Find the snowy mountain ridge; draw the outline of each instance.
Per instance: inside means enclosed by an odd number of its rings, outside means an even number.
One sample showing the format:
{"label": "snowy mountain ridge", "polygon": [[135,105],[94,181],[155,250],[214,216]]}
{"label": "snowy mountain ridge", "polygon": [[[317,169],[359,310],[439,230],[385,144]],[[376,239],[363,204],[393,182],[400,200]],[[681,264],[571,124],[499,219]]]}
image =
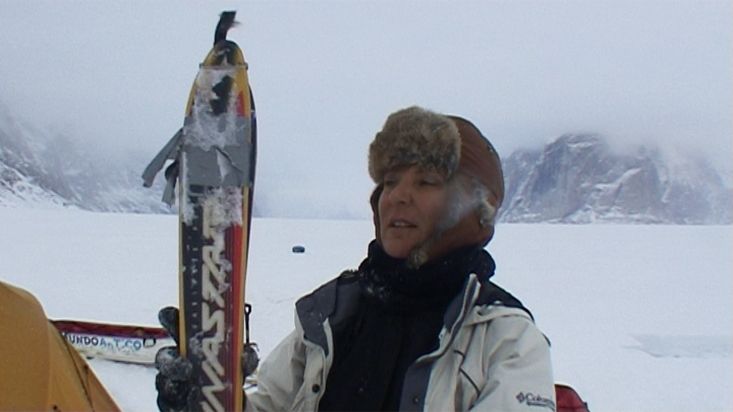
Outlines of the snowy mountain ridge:
{"label": "snowy mountain ridge", "polygon": [[677,150],[666,150],[640,145],[623,151],[612,149],[604,137],[594,134],[565,134],[539,150],[517,150],[503,161],[507,194],[499,219],[506,222],[607,223],[722,224],[732,224],[731,210],[733,205],[731,189],[726,187],[720,175],[704,158]]}
{"label": "snowy mountain ridge", "polygon": [[64,135],[36,128],[9,115],[6,111],[0,110],[0,206],[15,206],[45,208],[69,207],[101,212],[160,213],[168,211],[168,207],[159,201],[162,188],[158,186],[151,190],[142,187],[139,172],[144,166],[143,162],[133,157],[83,145]]}
{"label": "snowy mountain ridge", "polygon": [[[633,151],[622,152],[611,147],[603,136],[592,134],[565,134],[540,149],[517,150],[503,160],[507,193],[498,219],[505,222],[609,223],[722,224],[732,224],[732,192],[706,160],[684,152],[662,151],[641,145]],[[145,154],[120,154],[81,144],[64,135],[32,127],[12,116],[7,109],[0,106],[0,206],[40,208],[77,208],[89,211],[135,213],[170,213],[174,211],[160,201],[165,179],[157,179],[152,190],[142,187],[140,175],[148,159]],[[255,215],[271,217],[265,209],[261,209],[255,202]]]}

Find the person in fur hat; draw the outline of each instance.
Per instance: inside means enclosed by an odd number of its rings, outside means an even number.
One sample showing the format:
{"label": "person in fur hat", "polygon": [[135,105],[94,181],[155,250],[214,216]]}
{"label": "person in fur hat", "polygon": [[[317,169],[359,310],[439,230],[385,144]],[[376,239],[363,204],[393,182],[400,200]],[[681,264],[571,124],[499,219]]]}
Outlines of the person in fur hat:
{"label": "person in fur hat", "polygon": [[[280,343],[262,363],[257,374],[257,389],[247,394],[245,408],[249,411],[381,411],[404,410],[445,411],[555,411],[555,397],[548,341],[535,325],[529,311],[513,296],[490,281],[496,265],[485,247],[493,237],[496,216],[504,196],[504,184],[499,155],[475,125],[462,117],[442,115],[416,106],[392,113],[369,147],[369,173],[376,185],[370,199],[376,235],[357,270],[347,271],[296,302],[296,329]],[[159,386],[159,406],[166,411],[166,393]]]}

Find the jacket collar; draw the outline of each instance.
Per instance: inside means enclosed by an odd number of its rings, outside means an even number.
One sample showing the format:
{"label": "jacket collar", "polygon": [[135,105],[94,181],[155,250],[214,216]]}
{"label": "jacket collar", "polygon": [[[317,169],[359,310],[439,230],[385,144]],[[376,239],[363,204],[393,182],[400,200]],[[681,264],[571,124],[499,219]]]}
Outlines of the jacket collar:
{"label": "jacket collar", "polygon": [[[321,347],[328,357],[329,351],[328,339],[326,331],[327,324],[334,325],[347,318],[355,312],[361,291],[359,285],[359,273],[352,271],[345,271],[337,278],[325,284],[296,302],[296,313],[305,338]],[[444,317],[444,331],[449,331],[454,336],[458,329],[467,322],[473,324],[487,321],[497,316],[511,312],[532,318],[531,313],[512,295],[491,282],[480,282],[477,275],[472,273],[467,278],[460,293],[455,297],[447,307]],[[488,316],[480,311],[477,316],[473,316],[473,308],[478,305],[491,305],[508,307],[506,311],[492,311],[492,315]]]}

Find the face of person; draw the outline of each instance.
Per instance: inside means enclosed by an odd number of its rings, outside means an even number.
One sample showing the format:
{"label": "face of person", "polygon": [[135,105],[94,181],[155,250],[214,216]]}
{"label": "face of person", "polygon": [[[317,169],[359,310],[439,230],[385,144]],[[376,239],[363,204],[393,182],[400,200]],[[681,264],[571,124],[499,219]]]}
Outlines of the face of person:
{"label": "face of person", "polygon": [[416,166],[411,166],[387,172],[384,176],[383,187],[378,204],[381,243],[386,253],[395,258],[407,258],[411,251],[433,235],[438,222],[443,218],[448,200],[447,182],[443,176],[436,172],[423,170]]}

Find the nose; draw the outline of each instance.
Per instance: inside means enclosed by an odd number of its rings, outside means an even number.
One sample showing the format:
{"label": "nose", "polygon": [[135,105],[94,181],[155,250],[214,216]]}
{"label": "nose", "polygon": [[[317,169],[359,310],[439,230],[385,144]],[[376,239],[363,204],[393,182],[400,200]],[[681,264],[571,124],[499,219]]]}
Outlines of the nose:
{"label": "nose", "polygon": [[400,179],[394,183],[392,187],[388,189],[388,196],[389,200],[395,203],[401,203],[408,204],[412,198],[412,189],[410,184],[404,179]]}

